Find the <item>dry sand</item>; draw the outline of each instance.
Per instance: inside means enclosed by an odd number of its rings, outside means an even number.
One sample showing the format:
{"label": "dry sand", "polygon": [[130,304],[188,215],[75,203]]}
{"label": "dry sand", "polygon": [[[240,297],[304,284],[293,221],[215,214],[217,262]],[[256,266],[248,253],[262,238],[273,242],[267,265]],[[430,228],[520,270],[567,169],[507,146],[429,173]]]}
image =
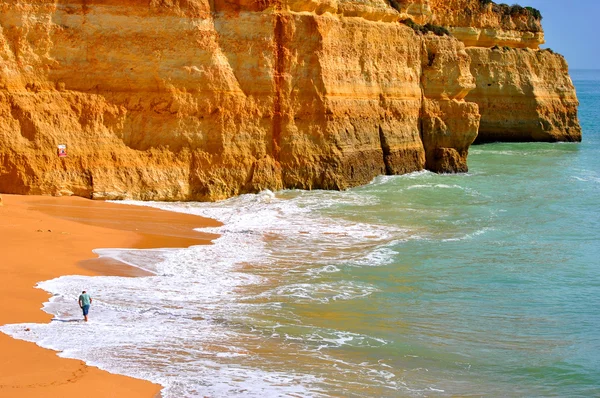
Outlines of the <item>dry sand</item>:
{"label": "dry sand", "polygon": [[[49,322],[52,317],[40,309],[49,296],[46,292],[35,288],[37,282],[51,279],[64,275],[102,275],[141,276],[143,272],[119,263],[95,260],[92,250],[98,248],[121,248],[184,247],[208,243],[216,236],[193,231],[193,228],[209,225],[219,225],[216,221],[188,215],[165,212],[161,210],[94,201],[73,197],[56,198],[29,196],[2,195],[3,206],[0,206],[0,242],[1,247],[0,274],[0,324],[34,322]],[[59,358],[54,351],[42,349],[34,344],[13,339],[0,332],[0,397],[153,397],[159,395],[160,387],[149,382],[112,374],[86,365],[82,361]]]}

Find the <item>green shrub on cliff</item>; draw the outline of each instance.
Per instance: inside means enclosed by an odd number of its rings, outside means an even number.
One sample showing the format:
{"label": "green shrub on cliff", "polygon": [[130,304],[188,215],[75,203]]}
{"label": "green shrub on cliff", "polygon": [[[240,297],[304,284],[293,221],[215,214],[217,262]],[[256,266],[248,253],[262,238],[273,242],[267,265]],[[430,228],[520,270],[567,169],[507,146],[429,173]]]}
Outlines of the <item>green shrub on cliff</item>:
{"label": "green shrub on cliff", "polygon": [[393,8],[400,12],[401,12],[401,7],[398,1],[396,0],[388,0],[389,5]]}
{"label": "green shrub on cliff", "polygon": [[525,7],[525,8],[535,19],[540,21],[542,20],[542,16],[540,11],[538,9],[531,7]]}
{"label": "green shrub on cliff", "polygon": [[451,36],[450,31],[444,27],[428,23],[424,25],[417,24],[413,20],[409,18],[401,21],[402,23],[411,28],[418,34],[426,34],[431,32],[438,36]]}
{"label": "green shrub on cliff", "polygon": [[440,36],[450,36],[451,34],[448,29],[442,26],[435,25],[428,23],[423,26],[426,32],[433,32],[435,35]]}
{"label": "green shrub on cliff", "polygon": [[493,4],[492,11],[508,17],[521,16],[530,17],[537,21],[541,21],[542,17],[541,12],[537,9],[529,6],[525,7],[515,4],[511,6],[504,3],[498,4],[491,0],[478,0],[482,8],[490,4]]}
{"label": "green shrub on cliff", "polygon": [[526,9],[523,7],[519,5],[516,4],[508,8],[508,12],[511,16],[515,16],[522,15],[526,14]]}

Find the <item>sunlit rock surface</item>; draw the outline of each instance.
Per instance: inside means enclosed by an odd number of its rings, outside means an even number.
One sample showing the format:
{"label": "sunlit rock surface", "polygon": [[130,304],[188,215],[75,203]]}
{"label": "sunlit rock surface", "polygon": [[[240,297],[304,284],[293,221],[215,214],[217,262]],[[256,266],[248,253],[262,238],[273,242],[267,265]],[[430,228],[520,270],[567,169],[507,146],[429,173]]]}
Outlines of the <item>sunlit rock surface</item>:
{"label": "sunlit rock surface", "polygon": [[[466,172],[468,148],[478,135],[481,141],[500,139],[519,140],[578,140],[577,101],[563,58],[536,50],[543,39],[540,23],[520,16],[507,20],[474,0],[441,1],[333,0],[229,0],[73,1],[55,2],[39,0],[34,2],[0,1],[0,193],[76,195],[100,199],[133,198],[147,200],[216,200],[269,188],[342,189],[366,183],[379,174],[402,174],[427,168],[437,172]],[[420,23],[445,24],[455,37],[418,34],[400,21],[410,17]],[[498,44],[531,50],[498,51],[485,47]],[[67,157],[58,157],[57,145],[67,145]],[[509,133],[500,133],[505,118]]]}

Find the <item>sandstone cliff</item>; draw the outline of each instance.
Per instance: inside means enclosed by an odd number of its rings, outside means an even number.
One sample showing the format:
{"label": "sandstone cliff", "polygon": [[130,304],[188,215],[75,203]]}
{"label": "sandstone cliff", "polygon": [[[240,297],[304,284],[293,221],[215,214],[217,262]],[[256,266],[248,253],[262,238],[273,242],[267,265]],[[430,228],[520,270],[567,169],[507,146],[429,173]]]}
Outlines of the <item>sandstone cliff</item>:
{"label": "sandstone cliff", "polygon": [[467,51],[472,60],[471,69],[477,78],[477,88],[466,97],[478,104],[482,115],[480,133],[476,142],[513,141],[537,141],[548,142],[581,140],[581,130],[577,116],[578,101],[573,84],[569,76],[567,64],[563,57],[550,51],[521,50],[506,48],[487,49],[470,47]]}
{"label": "sandstone cliff", "polygon": [[[484,125],[491,135],[498,130],[499,111],[527,109],[529,124],[516,125],[511,134],[536,139],[544,134],[520,134],[535,124],[537,113],[543,133],[560,140],[565,119],[571,128],[568,138],[577,139],[576,100],[565,66],[556,60],[549,69],[537,64],[537,79],[527,67],[540,53],[521,50],[520,69],[505,79],[517,85],[528,80],[532,90],[509,89],[499,76],[503,67],[515,69],[510,57],[498,62],[491,49],[482,50],[479,65],[470,61],[477,53],[473,46],[510,43],[513,47],[535,47],[544,40],[538,23],[522,16],[507,18],[470,0],[432,1],[343,0],[152,0],[148,1],[76,0],[61,2],[41,0],[0,2],[0,193],[78,195],[100,199],[133,198],[148,200],[215,200],[268,188],[342,189],[365,183],[380,174],[401,174],[426,168],[441,172],[467,171],[467,153],[479,130],[479,105],[485,110]],[[446,25],[456,37],[419,34],[398,21],[410,16],[419,21]],[[505,105],[495,110],[488,99],[493,95],[503,96]],[[57,145],[66,145],[68,157],[57,157]],[[523,94],[526,99],[511,102],[513,93]],[[486,86],[488,79],[503,87]],[[561,84],[551,76],[561,72]],[[570,107],[563,118],[561,106]],[[540,98],[547,98],[549,106],[540,103]],[[532,78],[518,80],[521,73]]]}
{"label": "sandstone cliff", "polygon": [[[340,189],[368,182],[376,175],[404,173],[423,169],[427,164],[439,171],[461,171],[466,169],[466,150],[478,131],[478,106],[464,103],[464,96],[474,86],[464,46],[453,38],[423,38],[396,20],[399,14],[384,1],[197,1],[153,1],[149,4],[129,1],[3,3],[0,15],[0,46],[3,62],[0,77],[1,150],[0,191],[27,194],[72,194],[97,198],[183,199],[212,200],[267,188],[313,188]],[[421,114],[432,120],[423,141],[421,137]],[[67,145],[68,157],[60,158],[55,155],[58,144]],[[456,61],[461,63],[451,78],[441,76]],[[434,65],[422,65],[430,53],[439,55]],[[425,75],[430,81],[425,89],[420,84]],[[454,112],[470,116],[466,119],[454,118]]]}
{"label": "sandstone cliff", "polygon": [[481,114],[481,124],[476,142],[513,141],[581,141],[581,130],[577,115],[578,100],[568,70],[567,64],[563,57],[550,51],[540,51],[539,46],[545,42],[541,22],[541,17],[536,10],[518,6],[509,6],[475,0],[405,0],[398,3],[400,10],[415,17],[422,23],[429,22],[447,27],[454,37],[458,38],[467,46],[466,50],[471,59],[471,71],[476,80],[476,88],[466,97],[467,101],[477,103]]}
{"label": "sandstone cliff", "polygon": [[453,35],[468,46],[491,47],[495,45],[537,49],[539,45],[544,43],[544,36],[541,24],[541,19],[524,8],[513,8],[506,5],[499,5],[492,2],[484,3],[479,0],[393,0],[396,9],[404,16],[423,24],[428,22],[447,27]]}

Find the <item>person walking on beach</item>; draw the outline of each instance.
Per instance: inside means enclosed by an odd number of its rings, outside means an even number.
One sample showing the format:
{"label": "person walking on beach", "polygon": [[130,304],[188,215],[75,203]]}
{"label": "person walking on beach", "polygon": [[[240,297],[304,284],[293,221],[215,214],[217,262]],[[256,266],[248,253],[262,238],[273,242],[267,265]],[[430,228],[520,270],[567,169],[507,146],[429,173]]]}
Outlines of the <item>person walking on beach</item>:
{"label": "person walking on beach", "polygon": [[88,314],[90,306],[93,300],[92,299],[89,294],[88,295],[84,289],[79,297],[78,302],[80,307],[83,311],[84,320],[87,322],[88,320]]}

